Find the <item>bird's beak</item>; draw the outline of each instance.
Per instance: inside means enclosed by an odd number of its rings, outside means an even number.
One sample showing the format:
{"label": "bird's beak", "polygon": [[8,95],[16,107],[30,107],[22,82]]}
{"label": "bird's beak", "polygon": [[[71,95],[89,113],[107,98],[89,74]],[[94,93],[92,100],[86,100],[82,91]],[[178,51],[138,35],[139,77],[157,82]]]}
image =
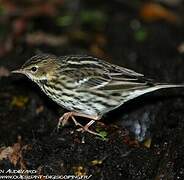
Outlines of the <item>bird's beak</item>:
{"label": "bird's beak", "polygon": [[21,69],[19,69],[11,71],[11,73],[19,73],[23,74],[25,72]]}

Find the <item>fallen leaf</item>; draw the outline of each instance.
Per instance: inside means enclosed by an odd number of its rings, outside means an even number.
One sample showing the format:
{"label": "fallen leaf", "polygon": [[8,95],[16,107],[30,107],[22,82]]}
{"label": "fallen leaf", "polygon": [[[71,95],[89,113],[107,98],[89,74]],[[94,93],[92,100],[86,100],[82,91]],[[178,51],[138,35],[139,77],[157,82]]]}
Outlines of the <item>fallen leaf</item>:
{"label": "fallen leaf", "polygon": [[140,147],[140,145],[138,141],[139,140],[133,139],[132,140],[129,136],[125,136],[123,140],[124,143],[132,147]]}
{"label": "fallen leaf", "polygon": [[148,3],[143,4],[139,12],[141,18],[146,21],[149,22],[151,22],[159,20],[165,20],[169,22],[174,23],[178,22],[179,18],[175,13],[161,5],[160,4],[148,2]]}
{"label": "fallen leaf", "polygon": [[36,33],[28,34],[26,36],[26,41],[28,44],[37,45],[43,44],[47,44],[51,46],[59,46],[64,45],[68,43],[68,38],[65,36],[58,36],[50,34],[49,34],[42,32],[34,32]]}
{"label": "fallen leaf", "polygon": [[96,33],[91,44],[89,50],[94,56],[102,58],[107,57],[107,55],[104,50],[105,48],[106,43],[107,45],[107,38],[102,34],[97,33],[97,35]]}
{"label": "fallen leaf", "polygon": [[19,18],[17,19],[12,22],[13,32],[16,37],[19,36],[20,36],[25,32],[27,28],[27,24],[26,20],[22,18]]}
{"label": "fallen leaf", "polygon": [[0,68],[0,77],[8,77],[10,75],[10,71],[6,68],[2,66]]}
{"label": "fallen leaf", "polygon": [[85,176],[86,174],[86,169],[82,166],[75,166],[74,168],[73,166],[74,172],[74,174],[77,176]]}
{"label": "fallen leaf", "polygon": [[20,169],[26,169],[26,164],[23,158],[22,154],[24,150],[29,150],[31,148],[30,145],[23,145],[20,135],[18,138],[18,142],[14,144],[11,146],[5,147],[1,147],[0,150],[0,160],[7,159],[15,166],[19,165]]}
{"label": "fallen leaf", "polygon": [[1,147],[0,150],[0,160],[7,159],[10,153],[11,155],[13,152],[13,148],[11,147]]}
{"label": "fallen leaf", "polygon": [[152,139],[150,138],[148,139],[146,139],[143,144],[145,147],[150,148],[151,146]]}
{"label": "fallen leaf", "polygon": [[44,107],[45,106],[41,105],[37,108],[36,109],[36,114],[38,114],[44,111]]}
{"label": "fallen leaf", "polygon": [[93,166],[102,164],[104,162],[101,160],[96,160],[98,159],[91,161],[91,163]]}
{"label": "fallen leaf", "polygon": [[182,42],[177,48],[178,52],[182,54],[183,52],[184,54],[184,42]]}
{"label": "fallen leaf", "polygon": [[14,96],[11,102],[11,106],[14,106],[20,108],[26,107],[25,106],[29,99],[27,98],[29,97],[23,96]]}
{"label": "fallen leaf", "polygon": [[103,58],[107,56],[106,55],[102,48],[100,48],[98,44],[92,44],[89,49],[89,50],[91,53],[93,55],[97,57]]}

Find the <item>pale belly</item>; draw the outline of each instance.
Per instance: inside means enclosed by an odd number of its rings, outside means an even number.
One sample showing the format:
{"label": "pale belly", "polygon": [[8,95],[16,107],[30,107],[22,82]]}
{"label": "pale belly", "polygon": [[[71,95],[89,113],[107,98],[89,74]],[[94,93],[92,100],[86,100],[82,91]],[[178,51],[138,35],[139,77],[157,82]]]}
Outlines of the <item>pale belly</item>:
{"label": "pale belly", "polygon": [[98,93],[98,91],[92,92],[94,91],[86,92],[78,92],[70,90],[57,91],[55,89],[54,91],[46,86],[45,87],[41,87],[42,91],[46,94],[55,102],[64,108],[70,111],[73,111],[81,113],[88,115],[101,117],[103,114],[115,108],[121,104],[119,97],[110,97],[107,92],[107,94],[103,94],[99,91]]}

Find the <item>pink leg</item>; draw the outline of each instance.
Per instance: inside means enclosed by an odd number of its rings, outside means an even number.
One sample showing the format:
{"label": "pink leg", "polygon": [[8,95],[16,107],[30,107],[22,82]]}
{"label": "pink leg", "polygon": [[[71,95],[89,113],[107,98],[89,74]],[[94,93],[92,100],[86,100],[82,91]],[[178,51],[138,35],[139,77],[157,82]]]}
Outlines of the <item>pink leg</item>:
{"label": "pink leg", "polygon": [[96,121],[92,120],[84,126],[76,130],[78,131],[85,132],[85,131],[95,135],[99,135],[99,134],[90,130],[89,131],[89,127]]}
{"label": "pink leg", "polygon": [[73,112],[69,112],[65,113],[62,117],[60,117],[57,127],[59,128],[62,123],[62,126],[66,125],[68,122],[69,118],[73,118],[72,119],[76,126],[78,126],[78,125],[82,127],[84,127],[79,123],[78,123],[74,117]]}
{"label": "pink leg", "polygon": [[[65,113],[59,120],[58,125],[57,127],[59,128],[62,123],[62,127],[63,126],[68,122],[69,118],[73,118],[72,119],[76,126],[79,126],[82,127],[77,130],[79,131],[85,132],[86,131],[90,133],[95,135],[99,135],[99,134],[90,130],[89,129],[89,128],[95,121],[99,119],[99,117],[95,116],[91,116],[75,112],[67,112],[69,113]],[[91,121],[84,126],[77,122],[74,116],[83,117],[90,119],[92,119]]]}

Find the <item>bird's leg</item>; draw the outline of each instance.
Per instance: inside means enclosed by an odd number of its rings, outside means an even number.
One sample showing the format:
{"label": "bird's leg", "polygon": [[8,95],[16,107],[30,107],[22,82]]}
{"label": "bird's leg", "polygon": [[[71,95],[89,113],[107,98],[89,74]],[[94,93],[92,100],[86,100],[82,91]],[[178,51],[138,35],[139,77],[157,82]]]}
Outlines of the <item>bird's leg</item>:
{"label": "bird's leg", "polygon": [[79,122],[77,122],[74,116],[71,116],[71,117],[73,121],[76,126],[80,126],[83,127]]}
{"label": "bird's leg", "polygon": [[[96,116],[92,116],[79,113],[75,112],[67,112],[69,113],[65,113],[59,120],[58,125],[58,129],[62,123],[62,127],[63,126],[66,124],[70,117],[71,117],[76,126],[79,126],[82,127],[76,130],[79,131],[85,132],[85,131],[95,135],[99,135],[99,134],[90,130],[89,129],[89,128],[95,121],[96,120],[100,119]],[[87,118],[92,120],[89,122],[84,126],[80,124],[80,123],[76,121],[75,116]]]}
{"label": "bird's leg", "polygon": [[59,130],[60,125],[62,124],[62,126],[64,122],[66,124],[70,116],[71,112],[67,112],[69,113],[62,114],[64,115],[60,117],[58,123],[57,127]]}
{"label": "bird's leg", "polygon": [[84,117],[85,118],[94,120],[98,120],[100,118],[97,116],[93,116],[80,113],[76,112],[71,112],[72,114],[72,116]]}
{"label": "bird's leg", "polygon": [[66,123],[67,124],[68,121],[70,117],[71,117],[76,126],[79,126],[84,127],[79,123],[78,123],[74,117],[73,112],[68,112],[66,113],[61,117],[60,118],[57,126],[58,130],[61,124],[62,124],[63,127]]}

